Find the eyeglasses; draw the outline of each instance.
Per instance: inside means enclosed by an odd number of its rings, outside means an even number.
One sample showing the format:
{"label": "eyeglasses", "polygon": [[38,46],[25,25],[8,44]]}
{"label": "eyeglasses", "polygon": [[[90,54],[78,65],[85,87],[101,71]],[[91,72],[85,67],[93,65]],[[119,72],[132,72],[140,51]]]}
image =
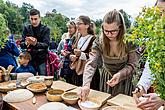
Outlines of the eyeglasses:
{"label": "eyeglasses", "polygon": [[107,34],[111,33],[111,35],[117,34],[119,31],[119,29],[110,30],[106,30],[103,28],[102,28],[105,34]]}

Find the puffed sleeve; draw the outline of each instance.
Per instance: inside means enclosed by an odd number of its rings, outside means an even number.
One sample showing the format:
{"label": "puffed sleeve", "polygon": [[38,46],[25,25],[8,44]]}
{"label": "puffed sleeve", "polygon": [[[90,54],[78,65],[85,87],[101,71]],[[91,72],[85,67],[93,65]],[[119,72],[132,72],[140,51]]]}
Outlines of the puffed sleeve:
{"label": "puffed sleeve", "polygon": [[138,48],[134,45],[129,43],[128,45],[127,43],[127,48],[128,52],[127,50],[128,54],[128,61],[125,67],[119,71],[121,75],[120,78],[120,80],[124,80],[125,79],[131,75],[135,72],[135,69],[138,63],[139,57],[139,53],[138,53],[136,48]]}
{"label": "puffed sleeve", "polygon": [[90,84],[91,82],[97,67],[97,63],[100,56],[100,50],[99,46],[100,46],[97,40],[98,39],[96,39],[93,44],[92,47],[92,49],[90,53],[89,54],[89,59],[85,66],[83,76],[83,86],[89,86],[90,88]]}

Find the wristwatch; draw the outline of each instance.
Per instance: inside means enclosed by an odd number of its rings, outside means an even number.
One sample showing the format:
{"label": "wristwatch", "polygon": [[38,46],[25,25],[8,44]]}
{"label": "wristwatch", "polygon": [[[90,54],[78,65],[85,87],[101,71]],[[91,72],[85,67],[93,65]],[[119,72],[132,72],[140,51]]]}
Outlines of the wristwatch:
{"label": "wristwatch", "polygon": [[147,93],[142,85],[137,85],[136,87],[138,90],[138,92],[142,91],[143,93]]}

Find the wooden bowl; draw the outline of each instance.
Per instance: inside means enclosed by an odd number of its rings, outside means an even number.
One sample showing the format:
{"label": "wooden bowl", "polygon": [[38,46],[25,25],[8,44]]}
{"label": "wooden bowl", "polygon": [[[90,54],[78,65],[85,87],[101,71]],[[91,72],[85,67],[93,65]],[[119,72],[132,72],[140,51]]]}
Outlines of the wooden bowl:
{"label": "wooden bowl", "polygon": [[46,96],[49,101],[56,101],[54,102],[62,101],[62,97],[60,96],[65,92],[63,90],[59,89],[50,89],[50,90],[46,92]]}
{"label": "wooden bowl", "polygon": [[93,99],[88,99],[84,102],[83,103],[80,99],[78,102],[79,107],[83,110],[99,110],[100,106],[101,108],[101,103],[100,103],[97,101]]}
{"label": "wooden bowl", "polygon": [[[9,81],[0,83],[0,92],[6,92],[11,91],[16,89],[16,81],[14,79],[13,81]],[[12,87],[12,85],[13,85],[13,86]]]}
{"label": "wooden bowl", "polygon": [[48,88],[46,87],[45,83],[32,83],[34,84],[29,84],[26,88],[31,91],[36,93],[43,92]]}
{"label": "wooden bowl", "polygon": [[62,99],[68,104],[73,105],[77,103],[79,98],[77,95],[77,92],[66,92],[62,94]]}

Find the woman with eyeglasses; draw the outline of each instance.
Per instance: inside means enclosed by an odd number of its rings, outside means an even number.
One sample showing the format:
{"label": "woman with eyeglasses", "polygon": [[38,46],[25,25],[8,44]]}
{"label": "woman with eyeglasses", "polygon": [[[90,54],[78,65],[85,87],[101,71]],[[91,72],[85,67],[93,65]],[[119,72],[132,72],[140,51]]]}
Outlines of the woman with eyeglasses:
{"label": "woman with eyeglasses", "polygon": [[[74,54],[70,57],[72,62],[73,63],[71,64],[76,66],[76,67],[71,66],[72,69],[75,69],[76,73],[74,74],[73,75],[73,80],[74,84],[78,86],[82,86],[83,80],[83,72],[85,64],[85,61],[87,61],[89,57],[89,53],[91,49],[93,42],[95,39],[95,35],[93,27],[94,27],[89,17],[87,16],[82,15],[80,16],[76,19],[76,24],[78,36],[77,35],[76,40],[74,48]],[[78,65],[75,65],[76,63],[77,62],[80,62],[78,63],[77,64]],[[78,71],[77,68],[80,68]],[[97,85],[93,85],[91,86],[95,86]]]}
{"label": "woman with eyeglasses", "polygon": [[83,75],[83,86],[78,92],[80,98],[84,101],[89,93],[90,89],[90,83],[97,67],[97,62],[102,62],[102,67],[100,70],[100,91],[106,92],[112,94],[112,96],[114,96],[120,93],[131,95],[132,89],[133,86],[131,81],[132,77],[132,75],[134,72],[135,67],[138,61],[138,57],[134,46],[132,45],[127,44],[124,42],[125,26],[124,20],[122,15],[119,11],[115,10],[112,10],[105,15],[103,19],[102,28],[102,35],[97,39],[95,41],[92,47],[92,50],[89,55],[91,59],[87,62]]}

